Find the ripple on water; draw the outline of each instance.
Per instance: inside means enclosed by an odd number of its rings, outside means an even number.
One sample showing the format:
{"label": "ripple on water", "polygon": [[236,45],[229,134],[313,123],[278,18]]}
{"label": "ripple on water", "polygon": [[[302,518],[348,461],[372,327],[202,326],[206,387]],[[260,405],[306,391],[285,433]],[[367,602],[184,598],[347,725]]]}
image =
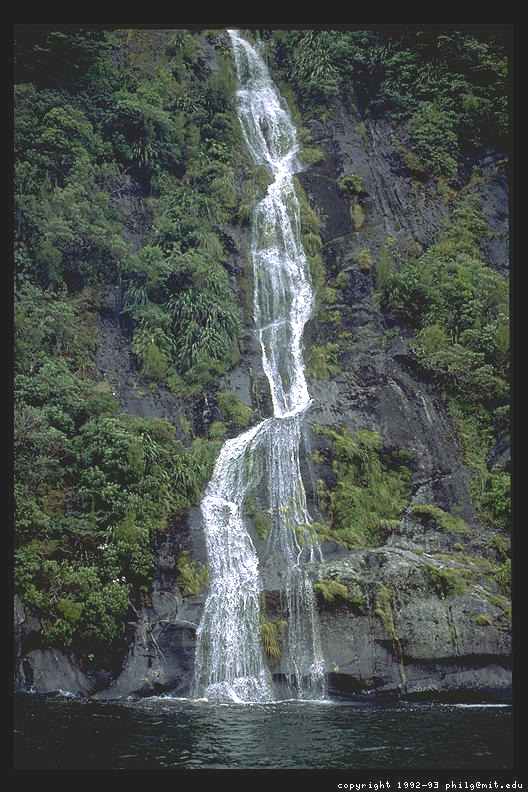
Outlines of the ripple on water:
{"label": "ripple on water", "polygon": [[138,701],[108,702],[82,701],[77,699],[16,696],[15,757],[17,767],[40,769],[70,769],[241,768],[362,768],[366,769],[455,768],[464,769],[507,768],[512,766],[512,719],[510,706],[474,706],[418,704],[379,705],[350,701],[308,701],[286,700],[265,704],[217,704],[180,697],[157,696]]}

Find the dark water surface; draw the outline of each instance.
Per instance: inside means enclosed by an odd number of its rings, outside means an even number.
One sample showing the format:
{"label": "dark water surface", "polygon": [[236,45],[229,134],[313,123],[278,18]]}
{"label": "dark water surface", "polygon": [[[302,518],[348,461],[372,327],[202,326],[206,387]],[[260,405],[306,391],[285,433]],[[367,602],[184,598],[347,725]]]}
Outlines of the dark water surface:
{"label": "dark water surface", "polygon": [[510,707],[472,705],[406,704],[380,705],[334,702],[286,702],[264,705],[223,705],[164,698],[149,698],[139,702],[107,703],[61,698],[20,695],[15,697],[15,768],[20,769],[168,769],[243,768],[404,769],[408,768],[441,769],[496,769],[512,767],[512,712]]}

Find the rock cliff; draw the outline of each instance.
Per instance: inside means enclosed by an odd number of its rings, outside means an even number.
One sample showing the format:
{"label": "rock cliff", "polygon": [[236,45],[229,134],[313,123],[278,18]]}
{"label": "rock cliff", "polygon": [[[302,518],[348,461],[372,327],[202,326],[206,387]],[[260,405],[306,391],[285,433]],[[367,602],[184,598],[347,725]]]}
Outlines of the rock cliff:
{"label": "rock cliff", "polygon": [[[338,581],[357,596],[330,602],[319,596],[321,632],[330,692],[335,695],[378,695],[466,699],[507,698],[512,687],[508,604],[486,572],[486,547],[489,531],[478,522],[469,493],[470,471],[465,467],[457,434],[441,397],[414,366],[406,332],[380,310],[374,294],[373,271],[358,264],[358,254],[366,247],[375,262],[389,236],[403,256],[423,251],[435,240],[449,209],[434,180],[416,180],[406,167],[399,138],[389,119],[363,120],[354,109],[338,103],[330,121],[313,120],[309,125],[313,140],[324,152],[324,160],[300,173],[300,181],[322,221],[323,258],[328,274],[347,273],[341,306],[342,326],[353,338],[338,375],[308,383],[314,402],[306,421],[306,447],[323,453],[320,462],[306,461],[306,485],[313,515],[320,513],[315,481],[332,478],[331,466],[324,458],[330,444],[316,429],[321,426],[378,431],[385,449],[402,448],[412,453],[411,504],[433,504],[447,512],[457,512],[470,530],[461,537],[446,533],[429,521],[418,519],[409,508],[399,525],[391,529],[380,548],[348,550],[330,541],[323,544],[325,562],[313,568],[313,578]],[[157,571],[153,588],[143,607],[130,617],[128,654],[119,673],[94,675],[60,652],[38,648],[38,628],[17,603],[18,686],[40,692],[60,690],[106,698],[149,694],[167,690],[186,696],[191,689],[195,638],[204,596],[183,597],[177,585],[175,559],[182,550],[190,550],[196,559],[206,561],[199,512],[194,510],[185,522],[174,523],[156,547]],[[214,393],[187,405],[161,386],[153,394],[141,382],[131,356],[128,334],[120,319],[120,291],[109,289],[100,316],[98,366],[112,386],[124,411],[137,415],[166,418],[179,427],[183,415],[199,434],[216,417]],[[483,242],[483,255],[492,267],[505,274],[508,268],[508,186],[499,157],[491,154],[478,163],[483,176],[475,187],[493,236]],[[238,364],[223,383],[263,417],[270,404],[248,315]],[[361,177],[364,221],[358,229],[351,218],[350,202],[338,187],[338,180],[347,174]],[[232,242],[231,275],[235,281],[249,264],[247,229],[225,228]],[[131,203],[131,232],[140,242],[147,217],[131,184],[119,199]],[[306,330],[306,345],[333,341],[326,326],[314,319]],[[270,590],[268,597],[278,614],[278,599]],[[452,559],[453,544],[459,544],[459,560]],[[271,668],[280,681],[280,662]],[[507,444],[496,455],[508,456]]]}

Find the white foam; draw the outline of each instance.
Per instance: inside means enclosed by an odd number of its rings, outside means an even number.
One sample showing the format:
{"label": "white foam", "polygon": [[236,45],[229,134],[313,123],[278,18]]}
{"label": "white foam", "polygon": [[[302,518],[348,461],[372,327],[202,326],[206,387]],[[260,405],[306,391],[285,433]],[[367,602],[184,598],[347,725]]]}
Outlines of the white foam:
{"label": "white foam", "polygon": [[257,487],[266,494],[272,525],[266,546],[267,559],[282,576],[288,622],[284,651],[285,674],[300,697],[323,695],[325,680],[317,614],[312,586],[303,563],[321,555],[317,539],[308,531],[300,545],[296,532],[310,521],[300,467],[301,418],[311,402],[305,377],[301,336],[314,304],[308,265],[301,239],[300,211],[293,181],[299,147],[296,129],[259,53],[235,31],[229,30],[239,82],[238,111],[244,138],[255,163],[267,168],[272,179],[264,197],[254,208],[251,251],[254,277],[254,316],[262,354],[263,368],[269,383],[274,415],[223,445],[201,504],[207,548],[210,586],[198,632],[195,668],[195,695],[220,702],[268,702],[274,699],[273,685],[262,647],[260,602],[262,590],[259,561],[244,515],[244,502],[249,492]]}

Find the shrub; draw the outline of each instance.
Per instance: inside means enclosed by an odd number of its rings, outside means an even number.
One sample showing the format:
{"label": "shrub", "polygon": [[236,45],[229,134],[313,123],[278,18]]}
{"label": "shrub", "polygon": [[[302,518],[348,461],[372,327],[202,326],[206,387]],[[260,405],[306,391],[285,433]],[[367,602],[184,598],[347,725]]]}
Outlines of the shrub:
{"label": "shrub", "polygon": [[425,178],[427,174],[427,167],[426,165],[415,152],[402,145],[399,146],[399,151],[406,167],[410,172],[413,177],[420,180]]}
{"label": "shrub", "polygon": [[488,475],[480,503],[480,508],[488,523],[504,530],[508,530],[510,526],[511,502],[511,478],[508,473],[501,471],[495,471]]}
{"label": "shrub", "polygon": [[227,391],[222,391],[217,394],[218,406],[229,423],[236,429],[243,429],[248,427],[253,417],[253,410],[239,399],[234,393]]}
{"label": "shrub", "polygon": [[502,593],[509,596],[511,592],[511,559],[506,559],[500,566],[495,576],[495,579]]}
{"label": "shrub", "polygon": [[467,584],[464,571],[456,569],[442,569],[426,564],[423,568],[424,577],[429,587],[442,599],[447,597],[460,595],[465,592]]}
{"label": "shrub", "polygon": [[343,194],[348,196],[355,195],[359,195],[365,192],[363,180],[361,176],[354,174],[341,176],[337,183],[339,189]]}
{"label": "shrub", "polygon": [[372,257],[370,252],[368,248],[362,248],[359,252],[357,256],[357,261],[359,265],[360,270],[364,272],[369,272],[373,263]]}
{"label": "shrub", "polygon": [[500,534],[494,534],[489,541],[489,546],[493,548],[497,553],[501,561],[505,561],[510,555],[510,542],[508,538]]}
{"label": "shrub", "polygon": [[178,577],[177,582],[184,596],[195,596],[201,593],[207,585],[208,579],[208,572],[207,568],[199,562],[191,560],[188,552],[182,552],[179,556],[177,562]]}
{"label": "shrub", "polygon": [[339,347],[337,343],[329,343],[325,345],[313,345],[310,349],[308,359],[307,368],[308,376],[321,380],[328,379],[339,371],[338,356]]}
{"label": "shrub", "polygon": [[409,119],[409,130],[415,151],[430,172],[437,176],[455,177],[457,173],[458,143],[458,137],[456,131],[456,117],[453,112],[442,109],[437,105],[431,102],[424,102]]}
{"label": "shrub", "polygon": [[333,603],[337,600],[349,600],[349,594],[347,586],[335,580],[325,579],[320,579],[314,583],[314,590],[322,595],[325,602],[329,603]]}
{"label": "shrub", "polygon": [[167,357],[163,351],[157,347],[156,343],[152,340],[145,348],[142,355],[142,373],[149,379],[157,381],[163,381],[167,373],[169,362]]}
{"label": "shrub", "polygon": [[261,630],[261,636],[264,649],[267,656],[272,662],[276,662],[281,657],[282,651],[282,635],[287,623],[285,620],[277,619],[278,620],[262,621],[260,626]]}
{"label": "shrub", "polygon": [[448,533],[459,534],[465,534],[469,533],[469,529],[463,519],[447,512],[436,506],[431,504],[413,504],[410,509],[410,514],[414,517],[426,524],[432,523],[440,529]]}
{"label": "shrub", "polygon": [[409,498],[411,470],[399,460],[394,467],[382,459],[382,441],[379,434],[362,429],[353,435],[346,430],[319,429],[320,433],[329,438],[332,444],[332,467],[336,481],[332,488],[321,490],[322,501],[321,505],[327,512],[331,523],[329,533],[332,538],[351,547],[364,546],[374,546],[384,540],[386,532],[398,524]]}
{"label": "shrub", "polygon": [[305,165],[310,166],[318,163],[325,159],[325,155],[321,148],[314,146],[303,146],[301,150],[300,159]]}
{"label": "shrub", "polygon": [[365,214],[363,209],[361,205],[357,202],[352,205],[350,212],[353,225],[355,231],[359,231],[363,227],[365,220]]}
{"label": "shrub", "polygon": [[[42,645],[63,646],[94,658],[105,667],[113,667],[126,649],[124,638],[128,605],[139,604],[152,582],[155,536],[166,528],[170,517],[197,502],[213,468],[222,427],[213,427],[211,439],[197,438],[188,449],[176,441],[173,427],[166,422],[120,415],[112,380],[97,382],[95,359],[99,294],[119,284],[124,292],[123,316],[133,336],[133,350],[144,376],[153,382],[167,382],[186,398],[204,393],[236,360],[239,328],[238,303],[225,265],[228,240],[220,228],[235,220],[239,202],[238,177],[250,171],[235,109],[232,59],[229,52],[213,75],[203,60],[197,34],[180,31],[109,31],[102,33],[47,33],[17,40],[17,70],[22,67],[25,83],[16,87],[16,280],[16,407],[17,588],[25,604],[43,623]],[[260,191],[269,177],[260,168],[250,174]],[[134,215],[133,252],[129,243],[130,199]]]}
{"label": "shrub", "polygon": [[215,421],[210,424],[208,429],[208,433],[210,438],[216,440],[221,440],[225,436],[227,429],[226,425],[221,421]]}

